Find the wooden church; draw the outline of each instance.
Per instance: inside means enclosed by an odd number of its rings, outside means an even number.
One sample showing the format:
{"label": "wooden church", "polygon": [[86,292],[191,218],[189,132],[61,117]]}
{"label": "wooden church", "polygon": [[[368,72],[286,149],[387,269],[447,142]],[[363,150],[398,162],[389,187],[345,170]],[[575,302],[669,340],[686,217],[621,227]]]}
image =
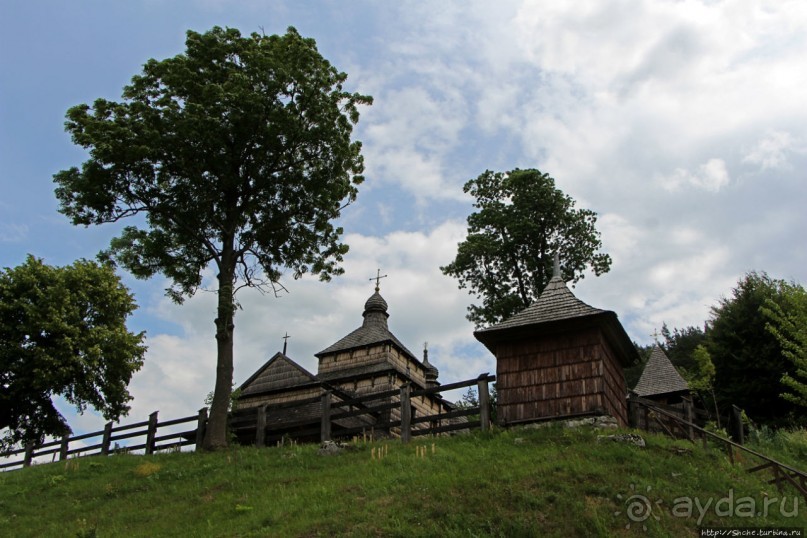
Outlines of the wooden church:
{"label": "wooden church", "polygon": [[539,298],[524,310],[498,324],[475,332],[474,336],[496,356],[497,364],[498,422],[504,426],[560,418],[611,414],[621,426],[628,426],[627,393],[623,368],[639,361],[638,353],[614,312],[592,307],[577,299],[560,276],[559,264],[556,257],[553,276]]}
{"label": "wooden church", "polygon": [[[316,374],[311,373],[283,353],[277,353],[241,385],[237,406],[240,412],[266,405],[266,425],[270,435],[268,441],[284,436],[306,441],[319,441],[319,427],[317,423],[323,412],[321,396],[329,391],[334,402],[347,401],[358,397],[392,391],[408,384],[415,390],[439,386],[437,368],[430,363],[426,349],[422,360],[418,359],[388,328],[388,304],[381,295],[377,280],[375,291],[365,303],[361,326],[315,355],[318,359],[318,370]],[[376,429],[374,424],[400,420],[400,409],[393,407],[384,414],[375,416],[369,414],[333,420],[332,435],[339,438],[340,431],[359,428]],[[411,398],[412,416],[436,415],[453,410],[453,405],[435,393]],[[372,405],[379,407],[399,400],[399,396],[391,395],[382,400],[375,400]],[[376,434],[396,435],[396,431],[385,431],[375,430]]]}

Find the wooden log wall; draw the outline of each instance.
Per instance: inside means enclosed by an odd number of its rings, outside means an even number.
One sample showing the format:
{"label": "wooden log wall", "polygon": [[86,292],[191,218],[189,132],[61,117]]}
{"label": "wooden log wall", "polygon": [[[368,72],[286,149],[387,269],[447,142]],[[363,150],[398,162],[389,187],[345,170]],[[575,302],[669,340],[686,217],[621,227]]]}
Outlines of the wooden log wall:
{"label": "wooden log wall", "polygon": [[527,339],[501,343],[497,349],[498,409],[499,420],[505,424],[555,417],[599,413],[607,413],[615,416],[622,425],[627,425],[627,411],[625,401],[624,379],[614,356],[598,328],[589,330],[545,336],[541,340]]}
{"label": "wooden log wall", "polygon": [[425,371],[423,367],[414,361],[408,355],[389,343],[377,345],[335,353],[323,356],[319,359],[318,375],[329,377],[341,371],[345,371],[364,366],[368,366],[381,363],[387,363],[396,367],[402,372],[409,370],[409,374],[413,381],[421,385],[425,385]]}

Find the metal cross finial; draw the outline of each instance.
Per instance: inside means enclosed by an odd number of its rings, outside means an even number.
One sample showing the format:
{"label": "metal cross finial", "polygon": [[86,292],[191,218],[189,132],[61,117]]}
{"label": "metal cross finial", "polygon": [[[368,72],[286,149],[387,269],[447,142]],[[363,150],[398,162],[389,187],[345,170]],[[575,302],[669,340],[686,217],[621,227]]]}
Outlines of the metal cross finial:
{"label": "metal cross finial", "polygon": [[658,338],[660,335],[657,329],[654,329],[654,333],[650,335],[653,337],[656,344],[659,344],[659,340]]}
{"label": "metal cross finial", "polygon": [[554,255],[553,268],[553,277],[559,277],[561,276],[560,269],[560,262],[559,251],[555,251]]}
{"label": "metal cross finial", "polygon": [[388,276],[389,275],[380,275],[380,269],[378,269],[377,272],[377,276],[369,279],[370,281],[375,280],[376,282],[375,291],[378,292],[380,291],[380,285],[379,287],[380,279],[384,278]]}
{"label": "metal cross finial", "polygon": [[283,351],[283,355],[286,355],[287,349],[287,341],[290,337],[286,331],[284,338],[283,336],[284,344]]}

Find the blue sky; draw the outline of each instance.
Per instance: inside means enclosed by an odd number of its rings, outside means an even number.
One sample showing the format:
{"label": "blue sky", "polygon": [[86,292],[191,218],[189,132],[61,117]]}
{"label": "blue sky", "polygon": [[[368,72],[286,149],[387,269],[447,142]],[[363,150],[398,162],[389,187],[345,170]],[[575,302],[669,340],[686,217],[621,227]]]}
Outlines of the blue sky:
{"label": "blue sky", "polygon": [[[438,268],[452,259],[472,203],[462,193],[462,184],[486,170],[536,167],[555,177],[558,187],[598,214],[604,247],[614,260],[610,274],[583,279],[573,291],[592,306],[616,311],[631,338],[649,344],[654,328],[703,324],[713,304],[748,270],[767,270],[772,276],[807,282],[807,90],[807,4],[757,1],[436,2],[157,0],[121,2],[0,1],[0,267],[16,266],[29,252],[59,266],[94,256],[115,235],[115,227],[76,228],[58,213],[51,175],[86,158],[62,130],[66,108],[102,97],[114,100],[146,60],[183,53],[185,32],[225,25],[249,32],[282,33],[290,25],[316,40],[323,55],[349,75],[348,88],[374,96],[374,106],[364,109],[355,136],[364,143],[367,180],[341,220],[351,249],[345,262],[346,275],[326,285],[313,278],[284,282],[291,293],[281,298],[242,292],[236,322],[236,382],[240,383],[282,346],[283,333],[290,333],[289,356],[316,372],[315,354],[358,326],[377,266],[388,275],[381,289],[390,306],[390,328],[414,352],[426,341],[444,383],[496,370],[493,358],[475,339],[463,313],[471,298]],[[214,294],[203,292],[179,308],[163,297],[164,280],[137,281],[123,273],[140,306],[129,326],[147,331],[149,350],[144,368],[132,379],[132,421],[158,409],[166,417],[195,413],[213,384],[215,353],[213,334]],[[76,429],[97,429],[103,420],[89,413],[81,417],[64,408]]]}

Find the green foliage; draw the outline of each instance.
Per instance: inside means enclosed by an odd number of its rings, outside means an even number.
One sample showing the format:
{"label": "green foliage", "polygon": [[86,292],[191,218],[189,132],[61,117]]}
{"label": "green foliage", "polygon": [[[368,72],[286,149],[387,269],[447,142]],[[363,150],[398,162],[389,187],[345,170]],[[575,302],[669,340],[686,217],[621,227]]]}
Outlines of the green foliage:
{"label": "green foliage", "polygon": [[698,368],[693,359],[693,355],[697,346],[706,344],[707,336],[705,332],[702,328],[691,326],[686,327],[682,329],[675,328],[671,331],[667,325],[663,323],[661,333],[664,338],[662,345],[667,356],[672,364],[681,369],[689,371]]}
{"label": "green foliage", "polygon": [[718,305],[712,309],[712,315],[707,327],[707,348],[715,367],[715,392],[721,407],[727,407],[733,404],[744,409],[753,420],[764,424],[785,425],[792,421],[791,415],[798,407],[779,396],[787,389],[781,382],[782,376],[792,371],[792,365],[783,354],[781,345],[767,328],[768,322],[761,310],[762,306],[781,305],[788,285],[783,281],[772,279],[765,273],[750,272],[741,279],[730,297],[721,299]]}
{"label": "green foliage", "polygon": [[243,285],[278,291],[283,270],[289,269],[295,278],[310,272],[325,280],[344,271],[339,265],[349,247],[339,242],[342,230],[332,224],[345,206],[355,200],[363,169],[360,141],[351,141],[352,126],[359,120],[358,106],[372,103],[370,97],[344,91],[346,77],[319,54],[314,40],[304,38],[292,27],[283,35],[242,37],[238,30],[215,27],[204,34],[188,31],[185,53],[160,61],[151,59],[124,89],[121,103],[102,99],[68,109],[66,127],[75,143],[89,150],[90,159],[80,168],[65,169],[54,176],[61,211],[77,225],[102,224],[141,214],[146,218],[124,229],[105,254],[142,279],[161,273],[171,279],[168,295],[178,303],[202,286],[202,271],[212,264],[216,270],[219,296],[216,319],[218,354],[217,375],[206,445],[211,448],[226,446],[226,417],[233,371],[232,340],[235,293]]}
{"label": "green foliage", "polygon": [[144,333],[135,334],[128,331],[124,322],[137,307],[132,296],[109,265],[82,260],[65,267],[48,266],[31,255],[21,266],[4,269],[0,276],[0,429],[7,428],[0,442],[0,448],[7,448],[18,442],[40,442],[45,435],[61,435],[70,429],[53,404],[51,397],[58,394],[82,411],[90,406],[101,412],[106,419],[114,420],[129,410],[127,403],[131,398],[127,386],[133,374],[142,366],[145,350]]}
{"label": "green foliage", "polygon": [[574,208],[574,200],[555,187],[554,178],[535,169],[515,170],[504,173],[487,171],[466,183],[462,190],[476,198],[474,206],[477,210],[468,217],[468,236],[459,245],[455,260],[441,269],[443,273],[458,279],[460,288],[467,288],[471,294],[482,300],[482,305],[469,305],[467,318],[478,327],[499,322],[522,310],[538,297],[552,276],[553,254],[558,251],[561,261],[561,271],[565,280],[575,282],[584,277],[583,273],[588,267],[597,275],[607,272],[611,264],[611,257],[597,251],[601,248],[600,233],[595,229],[596,215],[593,211]]}
{"label": "green foliage", "polygon": [[695,365],[691,376],[688,380],[691,389],[698,391],[708,391],[712,390],[716,370],[706,347],[702,345],[698,345],[693,352],[692,359]]}
{"label": "green foliage", "polygon": [[800,285],[793,283],[784,283],[782,289],[780,304],[770,299],[766,300],[762,308],[762,312],[769,321],[766,328],[776,339],[781,347],[783,356],[792,363],[792,374],[785,372],[780,380],[786,390],[781,396],[789,402],[802,407],[807,407],[807,291]]}
{"label": "green foliage", "polygon": [[712,402],[718,427],[721,427],[721,420],[714,388],[714,381],[716,373],[715,367],[708,350],[703,344],[700,344],[693,350],[691,360],[694,365],[692,369],[684,372],[691,389],[699,394],[702,401],[706,402],[708,397]]}

